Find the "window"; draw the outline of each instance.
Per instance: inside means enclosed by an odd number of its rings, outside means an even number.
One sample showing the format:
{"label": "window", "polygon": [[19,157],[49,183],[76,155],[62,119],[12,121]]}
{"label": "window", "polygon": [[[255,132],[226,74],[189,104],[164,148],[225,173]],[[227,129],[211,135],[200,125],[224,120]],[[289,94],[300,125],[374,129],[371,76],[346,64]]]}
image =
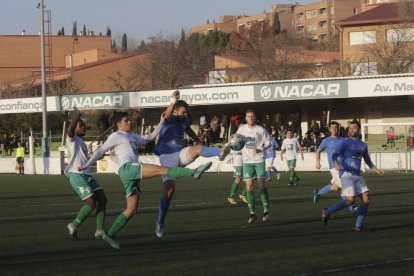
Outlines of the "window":
{"label": "window", "polygon": [[299,13],[298,16],[299,19],[304,19],[304,14],[303,13]]}
{"label": "window", "polygon": [[332,5],[330,8],[330,14],[334,14],[334,8]]}
{"label": "window", "polygon": [[352,47],[352,45],[356,45],[371,44],[376,43],[376,32],[374,31],[359,31],[357,32],[350,32],[349,35],[349,42]]}
{"label": "window", "polygon": [[364,63],[351,63],[351,71],[353,76],[359,76],[378,75],[376,62],[368,62]]}
{"label": "window", "polygon": [[356,8],[354,8],[353,11],[353,15],[356,15],[358,13],[358,9]]}
{"label": "window", "polygon": [[386,31],[387,35],[387,41],[390,42],[409,41],[414,41],[414,28],[406,28],[404,29],[389,29]]}
{"label": "window", "polygon": [[311,16],[311,12],[309,11],[307,12],[306,13],[306,18],[310,18]]}
{"label": "window", "polygon": [[316,10],[312,10],[310,11],[311,17],[316,17]]}

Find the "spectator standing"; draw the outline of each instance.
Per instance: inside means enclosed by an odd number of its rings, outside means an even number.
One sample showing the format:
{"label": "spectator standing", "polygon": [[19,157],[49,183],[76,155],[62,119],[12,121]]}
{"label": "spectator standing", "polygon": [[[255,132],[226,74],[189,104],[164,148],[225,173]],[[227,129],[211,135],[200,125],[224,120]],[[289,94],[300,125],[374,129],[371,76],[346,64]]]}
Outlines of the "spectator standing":
{"label": "spectator standing", "polygon": [[25,150],[21,142],[19,142],[21,141],[17,142],[16,155],[16,164],[18,168],[18,175],[23,176],[24,174],[24,164]]}
{"label": "spectator standing", "polygon": [[272,121],[269,114],[266,114],[264,119],[262,125],[267,131],[270,134],[272,130],[271,131]]}
{"label": "spectator standing", "polygon": [[323,110],[320,117],[320,132],[325,133],[326,133],[327,129],[327,111]]}
{"label": "spectator standing", "polygon": [[208,127],[208,118],[207,114],[203,111],[202,110],[199,120],[199,124],[200,128],[205,129],[209,128]]}
{"label": "spectator standing", "polygon": [[302,112],[300,109],[298,105],[295,105],[292,112],[291,117],[292,122],[291,127],[292,132],[295,133],[295,132],[299,134],[300,137],[302,134],[301,124]]}
{"label": "spectator standing", "polygon": [[230,123],[229,115],[226,113],[222,114],[221,125],[223,129],[223,134],[222,136],[224,141],[226,142],[228,139],[228,135],[229,131]]}
{"label": "spectator standing", "polygon": [[240,115],[236,113],[234,114],[230,117],[231,127],[231,132],[232,134],[237,132],[240,122]]}
{"label": "spectator standing", "polygon": [[312,133],[318,133],[320,132],[320,128],[317,122],[315,121],[317,120],[311,120],[311,123],[309,131]]}

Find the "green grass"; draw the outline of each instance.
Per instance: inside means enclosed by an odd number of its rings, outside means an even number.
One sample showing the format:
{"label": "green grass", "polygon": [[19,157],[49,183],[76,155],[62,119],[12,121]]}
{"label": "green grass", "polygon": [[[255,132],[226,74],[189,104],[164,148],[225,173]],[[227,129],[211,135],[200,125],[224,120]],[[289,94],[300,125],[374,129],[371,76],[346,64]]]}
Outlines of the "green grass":
{"label": "green grass", "polygon": [[[64,176],[32,176],[0,175],[0,275],[7,275],[238,275],[317,275],[327,273],[338,275],[352,274],[361,275],[410,275],[414,269],[414,174],[388,174],[384,176],[366,175],[371,191],[372,202],[366,224],[372,231],[364,233],[352,233],[355,216],[344,210],[334,215],[325,228],[320,221],[320,208],[332,204],[339,199],[337,195],[326,196],[315,206],[312,201],[312,189],[330,181],[328,173],[298,173],[302,180],[299,187],[288,187],[286,174],[279,182],[268,183],[271,200],[271,221],[267,223],[261,222],[261,217],[252,225],[247,225],[248,211],[243,203],[231,207],[226,201],[232,177],[229,173],[216,174],[208,174],[200,180],[181,179],[177,185],[177,190],[167,220],[165,238],[159,239],[153,234],[159,198],[162,186],[160,179],[145,180],[142,184],[142,195],[138,213],[119,234],[117,240],[122,247],[119,251],[112,249],[102,241],[93,239],[95,216],[88,218],[79,230],[80,241],[74,241],[67,236],[66,224],[71,221],[81,204]],[[111,224],[125,205],[121,185],[116,175],[97,175],[97,179],[103,184],[109,201],[108,208],[107,225]],[[262,211],[260,203],[256,202],[258,214]]]}

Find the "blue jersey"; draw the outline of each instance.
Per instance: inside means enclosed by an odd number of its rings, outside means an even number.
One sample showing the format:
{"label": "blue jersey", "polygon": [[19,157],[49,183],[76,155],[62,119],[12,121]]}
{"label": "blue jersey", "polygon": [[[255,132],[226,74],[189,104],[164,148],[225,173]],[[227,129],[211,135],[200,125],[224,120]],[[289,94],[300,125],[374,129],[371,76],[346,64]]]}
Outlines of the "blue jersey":
{"label": "blue jersey", "polygon": [[318,149],[320,151],[326,150],[328,159],[329,166],[329,170],[330,169],[334,168],[334,164],[332,159],[332,155],[333,155],[338,146],[346,139],[342,137],[333,137],[329,136],[331,137],[324,138],[321,143]]}
{"label": "blue jersey", "polygon": [[274,158],[276,157],[276,153],[275,151],[279,146],[279,145],[275,139],[273,137],[270,142],[270,147],[264,151],[264,158],[266,159],[270,158]]}
{"label": "blue jersey", "polygon": [[346,139],[335,151],[333,155],[333,160],[337,160],[339,156],[342,157],[340,175],[344,172],[348,172],[356,175],[360,175],[362,157],[366,163],[371,169],[374,165],[372,162],[368,153],[368,149],[366,143],[362,141],[353,139]]}
{"label": "blue jersey", "polygon": [[169,120],[165,122],[160,131],[159,135],[158,142],[155,148],[155,152],[157,155],[174,153],[175,152],[179,152],[184,146],[184,135],[190,127],[189,120],[188,118],[183,119],[179,120],[175,116],[171,116]]}

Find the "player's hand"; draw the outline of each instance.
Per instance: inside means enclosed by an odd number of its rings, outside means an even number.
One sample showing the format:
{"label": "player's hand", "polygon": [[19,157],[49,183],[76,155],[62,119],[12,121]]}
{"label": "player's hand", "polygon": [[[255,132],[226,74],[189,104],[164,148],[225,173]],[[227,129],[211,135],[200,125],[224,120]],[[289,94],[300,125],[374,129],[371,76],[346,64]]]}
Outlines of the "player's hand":
{"label": "player's hand", "polygon": [[316,169],[320,170],[321,169],[321,165],[319,161],[316,165]]}
{"label": "player's hand", "polygon": [[180,96],[180,94],[179,90],[175,90],[177,91],[174,91],[172,95],[173,97],[176,101],[179,100]]}
{"label": "player's hand", "polygon": [[384,175],[384,171],[380,169],[375,168],[374,171],[381,176]]}
{"label": "player's hand", "polygon": [[81,165],[82,166],[78,166],[78,169],[77,167],[78,171],[83,171],[85,168]]}

